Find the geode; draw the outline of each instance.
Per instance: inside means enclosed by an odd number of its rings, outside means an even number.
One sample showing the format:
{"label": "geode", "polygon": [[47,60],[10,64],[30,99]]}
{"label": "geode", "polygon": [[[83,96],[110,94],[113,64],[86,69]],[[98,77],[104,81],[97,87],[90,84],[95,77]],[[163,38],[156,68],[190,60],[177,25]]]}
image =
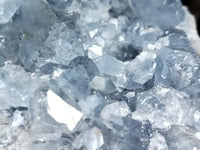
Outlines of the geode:
{"label": "geode", "polygon": [[200,69],[199,56],[200,41],[195,28],[195,23],[193,18],[179,0],[0,0],[0,129],[0,150],[196,150],[200,149]]}

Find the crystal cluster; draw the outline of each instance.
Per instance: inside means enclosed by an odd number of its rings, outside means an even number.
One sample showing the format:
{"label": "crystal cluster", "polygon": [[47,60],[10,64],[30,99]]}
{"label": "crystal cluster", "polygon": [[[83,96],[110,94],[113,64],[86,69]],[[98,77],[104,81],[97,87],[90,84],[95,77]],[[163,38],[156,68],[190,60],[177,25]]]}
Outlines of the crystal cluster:
{"label": "crystal cluster", "polygon": [[195,30],[193,18],[183,6],[179,0],[0,0],[0,130],[0,150],[200,150],[200,68],[198,52],[200,42]]}

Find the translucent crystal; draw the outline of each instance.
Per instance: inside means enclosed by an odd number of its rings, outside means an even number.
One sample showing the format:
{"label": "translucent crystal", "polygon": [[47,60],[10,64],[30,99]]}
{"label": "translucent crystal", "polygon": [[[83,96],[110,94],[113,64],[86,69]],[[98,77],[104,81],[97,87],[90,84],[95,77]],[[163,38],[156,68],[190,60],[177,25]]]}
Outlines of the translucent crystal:
{"label": "translucent crystal", "polygon": [[143,84],[149,80],[153,78],[154,73],[156,66],[155,57],[156,59],[156,54],[154,52],[148,51],[144,51],[133,60],[128,63],[126,67],[128,73],[131,78],[129,79],[140,84]]}
{"label": "translucent crystal", "polygon": [[22,113],[23,112],[17,111],[15,111],[12,124],[12,127],[16,127],[23,124],[24,119],[25,119]]}
{"label": "translucent crystal", "polygon": [[194,19],[182,5],[180,0],[20,0],[0,0],[0,130],[0,150],[125,150],[200,150],[200,110],[200,68],[199,57],[196,52],[200,46],[200,40],[197,34]]}
{"label": "translucent crystal", "polygon": [[97,67],[93,61],[86,57],[76,57],[76,58],[72,60],[68,68],[63,68],[60,75],[55,78],[57,80],[57,84],[61,87],[62,87],[65,92],[70,93],[72,94],[70,95],[76,99],[86,97],[89,92],[89,83],[92,78],[97,74],[98,74],[98,70]]}
{"label": "translucent crystal", "polygon": [[76,32],[71,30],[70,28],[63,23],[59,24],[55,24],[52,31],[50,33],[45,42],[45,45],[50,48],[54,49],[56,53],[54,58],[54,62],[56,63],[67,64],[74,58],[83,54],[82,46],[78,38],[78,36]]}
{"label": "translucent crystal", "polygon": [[127,115],[131,113],[130,109],[127,104],[123,101],[119,102],[116,102],[106,105],[102,110],[100,115],[102,119],[109,122],[109,121],[114,122],[117,124],[123,125],[123,123],[121,119],[122,117],[126,117]]}
{"label": "translucent crystal", "polygon": [[[106,55],[104,56],[98,60],[97,61],[96,63],[99,70],[101,74],[103,74],[111,76],[111,79],[116,87],[116,88],[121,89],[119,88],[124,88],[126,85],[127,81],[125,75],[125,69],[123,63],[120,61],[111,56]],[[106,65],[109,64],[111,65]]]}
{"label": "translucent crystal", "polygon": [[96,94],[92,95],[91,95],[82,100],[81,99],[78,103],[82,111],[85,115],[89,115],[94,116],[95,114],[95,110],[98,106],[102,104],[103,102],[104,101],[102,97]]}
{"label": "translucent crystal", "polygon": [[77,137],[74,141],[72,145],[73,145],[73,148],[78,149],[79,149],[83,146],[86,150],[96,150],[100,148],[104,143],[103,135],[101,131],[101,130],[96,127],[93,128],[88,130],[87,130],[78,136]]}
{"label": "translucent crystal", "polygon": [[167,48],[165,48],[159,52],[159,54],[162,53],[162,57],[161,55],[157,55],[163,60],[160,62],[163,62],[163,67],[161,73],[161,81],[159,80],[160,83],[162,80],[165,84],[170,85],[175,88],[177,89],[181,89],[186,87],[186,86],[190,85],[193,79],[193,73],[197,72],[195,71],[196,66],[198,66],[198,63],[193,57],[190,53],[176,50],[172,50]]}
{"label": "translucent crystal", "polygon": [[[105,20],[109,18],[109,14],[108,11],[110,8],[109,2],[107,1],[93,0],[95,1],[90,2],[86,0],[81,3],[82,4],[81,7],[80,11],[81,17],[80,19],[84,21],[85,22],[89,23],[93,22],[97,22],[101,20]],[[88,9],[89,8],[91,9]]]}
{"label": "translucent crystal", "polygon": [[191,117],[192,113],[190,110],[190,105],[188,102],[188,96],[186,93],[177,91],[175,89],[167,88],[166,88],[162,85],[157,85],[159,86],[155,86],[152,90],[145,92],[142,93],[137,96],[138,100],[137,111],[132,113],[132,117],[135,119],[141,120],[145,120],[147,119],[153,122],[152,125],[155,127],[163,128],[167,128],[171,126],[171,125],[184,124],[190,124],[190,115]]}
{"label": "translucent crystal", "polygon": [[[25,1],[20,1],[21,5],[20,5],[19,9],[13,18],[11,23],[6,24],[2,26],[0,33],[1,37],[3,38],[1,50],[1,62],[11,61],[15,64],[22,66],[26,71],[33,72],[41,65],[39,60],[45,60],[52,57],[52,55],[55,53],[44,47],[44,41],[48,35],[49,29],[50,27],[56,19],[55,15],[50,8],[44,1],[38,0],[33,1],[29,0]],[[15,0],[8,0],[10,6],[15,5]],[[44,9],[46,11],[40,11]],[[9,11],[6,7],[5,9]]]}
{"label": "translucent crystal", "polygon": [[97,90],[107,93],[111,93],[115,91],[116,89],[111,80],[108,78],[100,76],[95,76],[90,83],[90,87],[95,90]]}
{"label": "translucent crystal", "polygon": [[53,0],[47,0],[49,3],[50,4],[59,9],[66,9],[66,8],[71,6],[73,0],[66,0],[68,1],[64,0],[59,0],[61,1]]}
{"label": "translucent crystal", "polygon": [[98,58],[98,57],[102,56],[102,52],[103,54],[102,49],[101,47],[96,45],[92,45],[92,46],[88,48],[88,57],[92,59]]}
{"label": "translucent crystal", "polygon": [[160,149],[165,150],[169,150],[165,139],[161,134],[157,132],[158,133],[154,133],[152,139],[151,137],[151,141],[149,145],[149,150],[162,150]]}
{"label": "translucent crystal", "polygon": [[[169,27],[174,26],[181,22],[181,21],[184,16],[183,10],[180,1],[162,0],[158,2],[159,1],[145,0],[141,0],[140,2],[132,1],[132,2],[136,8],[135,9],[139,10],[137,15],[140,16],[143,21],[146,25],[151,25],[155,24],[159,27],[161,28],[165,28]],[[152,19],[151,16],[152,15],[159,16]],[[160,14],[160,10],[164,11],[162,12],[168,12]],[[171,17],[173,17],[173,22],[171,18]],[[145,6],[149,6],[148,8]],[[152,13],[152,9],[154,10]],[[177,15],[174,15],[175,14]]]}
{"label": "translucent crystal", "polygon": [[136,96],[135,93],[136,92],[128,92],[126,95],[127,98],[131,98]]}
{"label": "translucent crystal", "polygon": [[1,83],[0,90],[0,99],[1,106],[0,104],[0,109],[7,109],[10,107],[19,107],[17,106],[27,107],[30,99],[31,99],[32,94],[39,86],[40,82],[44,81],[46,79],[42,80],[38,79],[35,75],[35,77],[30,74],[26,72],[20,67],[7,63],[6,65],[0,68],[0,85]]}
{"label": "translucent crystal", "polygon": [[19,0],[1,0],[0,3],[0,24],[2,24],[6,23],[11,20],[11,19],[19,7],[21,3],[20,2]]}
{"label": "translucent crystal", "polygon": [[[180,126],[177,127],[175,126],[171,128],[167,134],[167,140],[171,142],[168,147],[170,148],[168,149],[172,149],[176,147],[176,148],[185,150],[187,149],[191,149],[193,150],[198,149],[200,148],[199,139],[199,138],[195,136],[193,132],[195,132],[190,128],[184,128]],[[175,143],[179,143],[178,145]],[[173,142],[170,141],[174,140],[173,141]]]}

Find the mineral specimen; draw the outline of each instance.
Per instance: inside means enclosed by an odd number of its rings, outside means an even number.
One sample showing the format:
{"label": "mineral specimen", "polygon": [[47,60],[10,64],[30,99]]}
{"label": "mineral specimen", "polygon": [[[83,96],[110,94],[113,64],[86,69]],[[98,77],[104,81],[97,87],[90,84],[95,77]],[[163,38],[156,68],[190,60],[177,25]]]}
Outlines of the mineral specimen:
{"label": "mineral specimen", "polygon": [[185,7],[181,4],[180,0],[0,0],[0,130],[0,150],[200,150],[200,69],[199,56],[200,40],[196,33],[194,20]]}

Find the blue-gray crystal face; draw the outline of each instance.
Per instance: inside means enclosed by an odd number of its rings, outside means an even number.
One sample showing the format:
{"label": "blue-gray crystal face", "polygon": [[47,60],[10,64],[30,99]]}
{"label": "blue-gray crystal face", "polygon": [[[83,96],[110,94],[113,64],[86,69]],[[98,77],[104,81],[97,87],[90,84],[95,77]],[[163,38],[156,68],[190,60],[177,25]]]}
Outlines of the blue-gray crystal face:
{"label": "blue-gray crystal face", "polygon": [[193,18],[179,0],[0,0],[0,130],[0,150],[200,150],[200,69],[199,56],[200,40],[194,28],[195,24]]}

